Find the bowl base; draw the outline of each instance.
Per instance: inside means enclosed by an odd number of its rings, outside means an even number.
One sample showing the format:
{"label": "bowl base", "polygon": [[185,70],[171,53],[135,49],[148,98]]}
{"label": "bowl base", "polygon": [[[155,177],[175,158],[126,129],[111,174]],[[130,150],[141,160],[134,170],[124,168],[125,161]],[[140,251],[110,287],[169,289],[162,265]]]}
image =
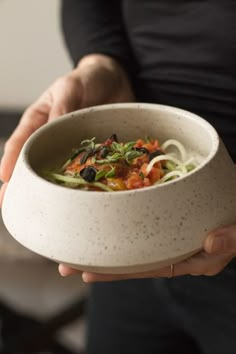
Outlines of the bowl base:
{"label": "bowl base", "polygon": [[128,274],[144,272],[161,269],[161,268],[175,264],[188,258],[199,252],[201,249],[199,248],[195,250],[184,254],[177,257],[171,258],[164,260],[152,263],[137,265],[122,266],[112,267],[85,265],[67,263],[56,260],[53,260],[59,263],[62,263],[67,266],[71,268],[73,268],[82,271],[97,273],[102,274]]}

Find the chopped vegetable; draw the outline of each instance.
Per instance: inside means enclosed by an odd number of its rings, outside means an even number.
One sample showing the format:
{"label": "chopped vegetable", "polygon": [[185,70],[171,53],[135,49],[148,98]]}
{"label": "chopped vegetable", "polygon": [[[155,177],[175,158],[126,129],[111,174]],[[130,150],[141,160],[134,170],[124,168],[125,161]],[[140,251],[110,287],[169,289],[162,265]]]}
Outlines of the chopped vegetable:
{"label": "chopped vegetable", "polygon": [[[73,151],[71,156],[56,173],[56,171],[43,173],[43,176],[50,181],[71,188],[77,188],[83,190],[110,191],[122,191],[148,187],[157,184],[165,183],[172,180],[183,176],[196,167],[193,158],[187,159],[187,153],[183,145],[178,141],[174,139],[168,140],[160,146],[158,140],[148,137],[125,143],[119,142],[116,134],[114,134],[103,143],[96,143],[94,138],[82,141],[80,147]],[[175,147],[176,153],[168,152],[170,146]]]}
{"label": "chopped vegetable", "polygon": [[90,182],[90,183],[95,181],[97,171],[95,167],[91,166],[87,166],[89,167],[86,167],[80,171],[80,175],[85,181]]}

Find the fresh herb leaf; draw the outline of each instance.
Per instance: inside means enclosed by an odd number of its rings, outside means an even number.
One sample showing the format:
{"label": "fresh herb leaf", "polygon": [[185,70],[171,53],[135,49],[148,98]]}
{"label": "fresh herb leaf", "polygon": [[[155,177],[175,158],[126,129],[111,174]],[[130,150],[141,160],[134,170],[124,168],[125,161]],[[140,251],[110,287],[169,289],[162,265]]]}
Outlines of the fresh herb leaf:
{"label": "fresh herb leaf", "polygon": [[144,172],[140,172],[139,175],[142,179],[143,181],[145,177],[143,173]]}
{"label": "fresh herb leaf", "polygon": [[111,165],[111,170],[106,173],[105,177],[107,178],[111,178],[115,176],[116,168],[115,166],[112,167]]}
{"label": "fresh herb leaf", "polygon": [[82,145],[88,144],[86,145],[90,146],[93,142],[93,145],[96,138],[94,137],[91,139],[87,139],[82,141],[81,144]]}
{"label": "fresh herb leaf", "polygon": [[132,160],[143,155],[143,153],[139,151],[133,150],[129,151],[125,154],[125,159],[128,163],[132,162]]}
{"label": "fresh herb leaf", "polygon": [[123,148],[122,144],[116,143],[118,142],[113,141],[111,145],[111,150],[114,152],[118,152],[123,153]]}
{"label": "fresh herb leaf", "polygon": [[117,152],[111,155],[108,155],[106,159],[102,159],[100,160],[96,159],[96,163],[99,164],[106,164],[113,163],[118,161],[122,158],[123,158],[122,154],[121,154]]}
{"label": "fresh herb leaf", "polygon": [[98,171],[97,171],[95,179],[95,181],[97,181],[103,178],[103,176],[104,178],[107,172],[106,170],[100,170]]}
{"label": "fresh herb leaf", "polygon": [[133,148],[136,143],[137,142],[129,142],[124,145],[123,149],[125,153],[129,151]]}

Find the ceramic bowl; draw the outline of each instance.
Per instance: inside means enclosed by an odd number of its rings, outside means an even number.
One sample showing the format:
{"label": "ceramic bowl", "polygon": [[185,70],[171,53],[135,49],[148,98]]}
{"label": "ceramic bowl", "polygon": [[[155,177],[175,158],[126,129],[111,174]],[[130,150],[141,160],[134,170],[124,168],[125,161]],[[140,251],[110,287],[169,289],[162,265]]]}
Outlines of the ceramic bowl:
{"label": "ceramic bowl", "polygon": [[[203,119],[189,112],[171,107],[154,104],[128,103],[93,107],[68,114],[44,126],[34,133],[25,144],[18,159],[16,166],[5,195],[2,210],[4,223],[12,236],[24,246],[39,254],[57,262],[62,262],[78,269],[106,273],[125,273],[150,270],[177,262],[199,251],[208,231],[218,226],[235,221],[236,200],[235,169],[232,161],[213,127]],[[82,140],[96,136],[97,141],[103,141],[113,133],[117,134],[121,141],[128,141],[149,135],[157,138],[162,142],[170,138],[179,139],[185,146],[189,154],[198,160],[199,166],[185,176],[163,184],[136,190],[117,192],[102,192],[75,190],[53,184],[40,177],[40,170],[58,166],[70,155],[72,148],[78,147]]]}

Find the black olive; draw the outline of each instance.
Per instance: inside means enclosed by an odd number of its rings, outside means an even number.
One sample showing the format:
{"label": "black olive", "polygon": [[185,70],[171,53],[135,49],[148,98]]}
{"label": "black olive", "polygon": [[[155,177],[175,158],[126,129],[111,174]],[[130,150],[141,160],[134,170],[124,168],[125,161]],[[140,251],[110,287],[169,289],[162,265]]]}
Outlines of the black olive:
{"label": "black olive", "polygon": [[143,153],[149,154],[149,150],[144,147],[136,147],[135,150],[138,151],[142,152]]}
{"label": "black olive", "polygon": [[157,150],[149,154],[149,162],[154,158],[156,157],[164,154],[161,150]]}
{"label": "black olive", "polygon": [[94,182],[96,175],[97,171],[93,166],[89,166],[85,168],[80,171],[80,175],[85,181],[90,182],[88,183]]}
{"label": "black olive", "polygon": [[112,141],[118,142],[118,139],[116,134],[112,134],[110,138],[111,142]]}
{"label": "black olive", "polygon": [[109,153],[109,149],[108,148],[104,146],[102,149],[100,154],[101,158],[106,158]]}

